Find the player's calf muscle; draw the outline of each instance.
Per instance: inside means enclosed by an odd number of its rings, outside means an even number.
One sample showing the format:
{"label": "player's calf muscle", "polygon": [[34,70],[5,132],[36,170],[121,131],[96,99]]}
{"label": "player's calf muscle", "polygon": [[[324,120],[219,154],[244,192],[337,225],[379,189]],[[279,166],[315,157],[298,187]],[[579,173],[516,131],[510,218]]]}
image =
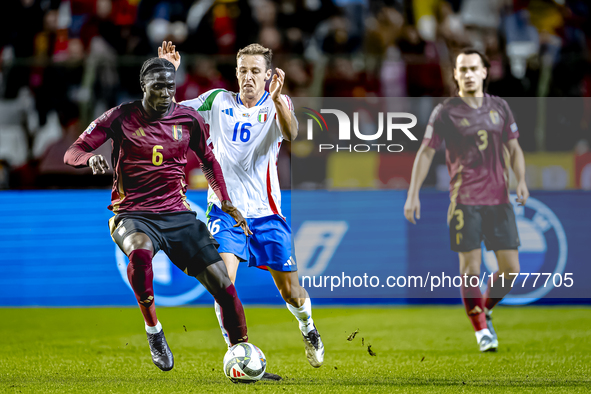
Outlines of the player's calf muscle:
{"label": "player's calf muscle", "polygon": [[138,303],[146,307],[151,306],[154,300],[154,295],[152,283],[153,279],[153,274],[151,261],[152,259],[152,252],[144,249],[136,249],[129,253],[129,263],[127,269],[128,278],[136,296]]}
{"label": "player's calf muscle", "polygon": [[297,283],[296,285],[292,285],[289,290],[285,289],[283,291],[280,289],[282,296],[287,303],[295,307],[299,307],[304,304],[305,300],[308,296],[307,291]]}

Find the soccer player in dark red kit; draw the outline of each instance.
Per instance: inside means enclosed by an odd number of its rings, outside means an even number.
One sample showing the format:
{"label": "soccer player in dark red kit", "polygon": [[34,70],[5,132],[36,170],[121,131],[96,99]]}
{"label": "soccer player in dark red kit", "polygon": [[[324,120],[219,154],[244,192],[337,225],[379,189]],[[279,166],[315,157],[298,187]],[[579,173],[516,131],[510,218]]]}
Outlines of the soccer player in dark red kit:
{"label": "soccer player in dark red kit", "polygon": [[243,216],[231,203],[220,167],[207,143],[207,129],[201,116],[193,109],[173,102],[176,87],[174,66],[168,60],[153,58],[144,63],[140,73],[140,82],[144,99],[118,106],[106,112],[91,124],[65,154],[64,162],[77,168],[90,166],[94,174],[104,173],[109,165],[103,156],[90,153],[108,140],[112,140],[112,163],[114,174],[111,209],[115,215],[109,222],[112,239],[129,258],[127,273],[144,319],[153,362],[163,371],[172,370],[174,359],[156,315],[154,302],[152,258],[159,250],[163,250],[177,267],[190,276],[196,277],[221,306],[225,326],[229,328],[230,342],[234,344],[248,340],[244,311],[224,264],[217,251],[217,243],[186,201],[184,168],[189,147],[197,154],[209,183],[222,202],[224,212],[233,217],[247,235],[250,231]]}
{"label": "soccer player in dark red kit", "polygon": [[[458,86],[458,97],[449,98],[433,110],[422,144],[415,159],[408,195],[404,208],[404,216],[415,225],[415,218],[420,219],[419,190],[428,172],[436,149],[445,141],[447,166],[451,178],[448,217],[451,249],[459,253],[460,273],[467,279],[461,288],[461,293],[467,314],[476,332],[476,338],[481,351],[496,351],[498,346],[497,336],[492,326],[491,313],[494,306],[511,290],[512,275],[519,273],[518,247],[520,243],[513,209],[509,200],[506,156],[518,182],[516,191],[518,204],[524,205],[529,195],[525,180],[525,163],[523,153],[517,141],[518,129],[508,104],[501,98],[484,94],[484,87],[490,63],[484,55],[473,49],[460,52],[454,64],[454,79]],[[481,265],[481,243],[483,239],[487,248],[495,252],[499,268],[489,280],[487,292],[483,296],[478,285]],[[499,277],[502,273],[507,280],[503,281]]]}

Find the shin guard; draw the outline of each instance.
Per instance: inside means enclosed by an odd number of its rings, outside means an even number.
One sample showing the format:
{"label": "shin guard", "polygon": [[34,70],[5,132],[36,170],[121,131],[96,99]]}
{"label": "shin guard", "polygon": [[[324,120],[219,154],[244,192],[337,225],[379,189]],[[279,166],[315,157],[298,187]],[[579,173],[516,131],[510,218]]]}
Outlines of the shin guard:
{"label": "shin guard", "polygon": [[144,249],[136,249],[129,254],[129,263],[127,269],[128,278],[137,300],[147,325],[150,326],[155,326],[158,322],[155,314],[153,284],[152,257],[152,252]]}
{"label": "shin guard", "polygon": [[220,307],[221,315],[221,320],[223,328],[227,331],[230,343],[234,345],[241,342],[248,342],[247,328],[245,318],[243,307],[233,284],[232,284],[213,296]]}

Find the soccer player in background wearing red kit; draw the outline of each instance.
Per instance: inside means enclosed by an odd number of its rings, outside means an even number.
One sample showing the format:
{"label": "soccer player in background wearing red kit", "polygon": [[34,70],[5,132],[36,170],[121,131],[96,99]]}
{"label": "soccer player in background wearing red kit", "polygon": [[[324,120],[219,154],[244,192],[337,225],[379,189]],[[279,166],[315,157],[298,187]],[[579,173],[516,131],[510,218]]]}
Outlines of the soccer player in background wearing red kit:
{"label": "soccer player in background wearing red kit", "polygon": [[247,235],[251,233],[243,216],[231,203],[220,167],[207,143],[207,128],[201,116],[192,108],[174,103],[175,86],[175,67],[167,60],[152,57],[144,63],[140,73],[140,82],[144,99],[121,105],[106,112],[91,124],[65,154],[64,162],[77,168],[90,166],[95,174],[104,173],[109,165],[103,156],[90,153],[108,140],[112,140],[112,163],[114,174],[111,209],[115,215],[109,222],[112,239],[129,258],[127,273],[144,319],[153,362],[163,371],[172,370],[174,359],[156,315],[154,302],[152,258],[159,250],[163,250],[174,264],[186,274],[197,278],[221,306],[224,321],[232,344],[248,341],[247,330],[243,308],[217,249],[218,244],[187,203],[184,169],[189,148],[195,151],[202,164],[202,168],[212,188],[222,202],[222,209],[234,219]]}
{"label": "soccer player in background wearing red kit", "polygon": [[[520,243],[515,218],[508,191],[508,172],[505,161],[506,154],[518,181],[516,192],[518,204],[524,205],[529,195],[525,180],[525,165],[523,153],[517,140],[518,129],[508,104],[502,99],[484,93],[484,86],[490,64],[484,55],[472,48],[461,52],[456,58],[453,77],[458,86],[458,96],[447,99],[433,110],[422,144],[415,158],[408,195],[404,208],[404,216],[415,225],[415,218],[420,219],[419,190],[428,172],[436,149],[445,141],[447,166],[451,178],[448,217],[451,249],[459,253],[460,273],[468,278],[460,290],[467,314],[475,330],[480,351],[496,351],[498,346],[497,336],[492,325],[491,315],[492,309],[511,289],[511,280],[502,281],[498,276],[504,273],[504,278],[510,278],[519,272],[518,247]],[[495,251],[499,269],[489,280],[486,294],[482,294],[478,285],[481,265],[481,243],[483,239],[488,250]]]}

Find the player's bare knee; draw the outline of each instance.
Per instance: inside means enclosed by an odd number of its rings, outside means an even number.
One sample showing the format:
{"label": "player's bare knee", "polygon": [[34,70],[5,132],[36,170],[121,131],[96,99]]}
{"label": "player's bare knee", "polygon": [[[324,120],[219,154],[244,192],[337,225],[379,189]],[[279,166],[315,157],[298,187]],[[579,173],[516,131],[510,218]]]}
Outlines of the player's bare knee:
{"label": "player's bare knee", "polygon": [[480,276],[480,269],[471,269],[473,270],[468,269],[462,273],[462,275],[471,276]]}
{"label": "player's bare knee", "polygon": [[519,264],[508,264],[504,267],[499,269],[499,274],[505,274],[505,277],[508,277],[508,275],[518,275],[520,272],[520,268]]}
{"label": "player's bare knee", "polygon": [[148,250],[153,252],[153,245],[151,239],[147,235],[143,233],[138,232],[128,235],[123,241],[122,249],[127,256],[133,251],[137,249],[143,249]]}
{"label": "player's bare knee", "polygon": [[461,272],[459,272],[463,275],[472,276],[474,275],[479,276],[480,274],[480,264],[479,264],[475,262],[471,262],[464,264],[461,268]]}

